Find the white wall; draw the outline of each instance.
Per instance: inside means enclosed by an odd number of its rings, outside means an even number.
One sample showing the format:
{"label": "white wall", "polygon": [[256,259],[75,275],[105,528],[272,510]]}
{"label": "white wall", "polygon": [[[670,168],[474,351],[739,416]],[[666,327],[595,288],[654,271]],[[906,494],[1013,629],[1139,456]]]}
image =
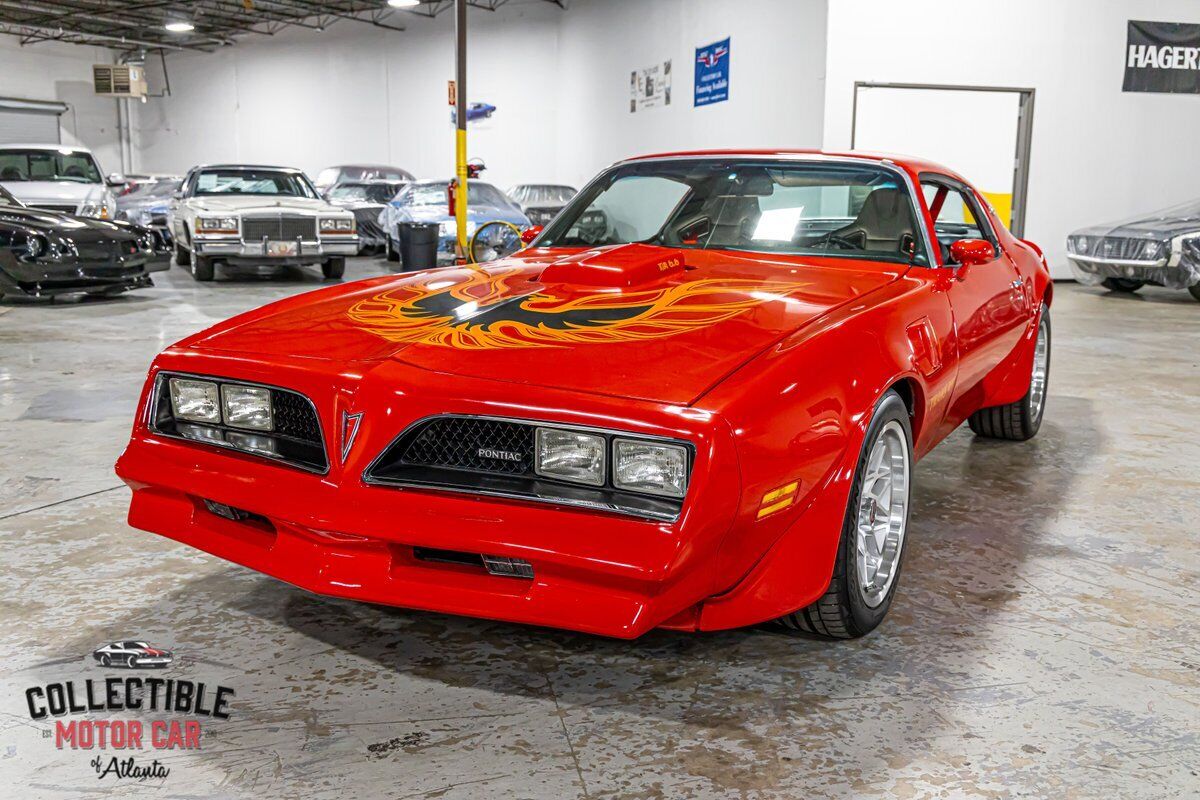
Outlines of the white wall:
{"label": "white wall", "polygon": [[[580,184],[614,159],[657,150],[715,146],[819,146],[822,130],[825,0],[742,0],[734,10],[727,0],[572,0],[567,12],[541,0],[513,0],[496,12],[470,10],[469,99],[498,106],[493,120],[469,126],[469,151],[487,162],[486,178],[502,186],[524,181],[559,180]],[[448,12],[434,20],[407,14],[392,16],[408,28],[400,34],[345,20],[323,33],[294,30],[267,37],[244,37],[237,45],[214,54],[168,54],[172,96],[137,107],[135,143],[140,170],[181,171],[196,163],[226,161],[296,165],[312,173],[331,163],[392,162],[425,177],[446,177],[452,172],[454,153],[445,82],[453,76],[453,19]],[[708,107],[692,108],[693,48],[732,35],[731,100]],[[629,71],[671,57],[676,71],[672,107],[629,114]],[[153,90],[162,88],[156,61],[147,63]]]}
{"label": "white wall", "polygon": [[71,107],[60,119],[63,142],[88,147],[94,151],[101,166],[107,173],[121,170],[116,100],[94,96],[92,81],[92,64],[115,63],[115,56],[108,49],[51,42],[45,42],[21,46],[17,37],[0,34],[0,96],[36,100],[61,101]]}
{"label": "white wall", "polygon": [[[1045,249],[1055,277],[1072,277],[1065,258],[1065,236],[1073,229],[1170,205],[1200,195],[1200,159],[1195,157],[1200,119],[1200,96],[1122,93],[1126,21],[1136,19],[1200,23],[1200,5],[1192,0],[1014,0],[1002,3],[973,0],[950,3],[933,0],[830,2],[824,146],[833,149],[849,147],[854,81],[872,81],[1032,87],[1036,92],[1026,235]],[[982,121],[945,122],[967,136]],[[921,154],[937,161],[938,153]]]}

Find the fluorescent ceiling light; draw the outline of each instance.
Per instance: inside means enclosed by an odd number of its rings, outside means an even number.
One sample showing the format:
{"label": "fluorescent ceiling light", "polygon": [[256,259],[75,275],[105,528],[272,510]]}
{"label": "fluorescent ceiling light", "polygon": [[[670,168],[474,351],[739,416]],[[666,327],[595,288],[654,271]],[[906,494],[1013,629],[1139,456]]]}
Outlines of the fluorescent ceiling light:
{"label": "fluorescent ceiling light", "polygon": [[181,33],[193,31],[195,26],[191,23],[186,21],[169,21],[163,27],[168,31],[177,33]]}
{"label": "fluorescent ceiling light", "polygon": [[421,0],[387,0],[387,4],[392,7],[399,8],[414,7],[420,4]]}

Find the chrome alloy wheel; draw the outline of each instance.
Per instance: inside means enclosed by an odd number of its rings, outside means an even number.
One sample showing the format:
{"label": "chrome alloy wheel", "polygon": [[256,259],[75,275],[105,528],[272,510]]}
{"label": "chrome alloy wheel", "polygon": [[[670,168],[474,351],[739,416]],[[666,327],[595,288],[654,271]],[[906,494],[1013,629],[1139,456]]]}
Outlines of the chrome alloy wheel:
{"label": "chrome alloy wheel", "polygon": [[1033,420],[1039,420],[1042,414],[1045,400],[1048,374],[1049,350],[1049,338],[1044,319],[1040,319],[1035,345],[1030,390],[1030,410]]}
{"label": "chrome alloy wheel", "polygon": [[874,608],[880,605],[887,596],[897,574],[906,529],[910,484],[910,458],[906,432],[898,421],[891,420],[881,429],[872,446],[865,464],[857,512],[856,537],[856,560],[860,589],[867,606]]}

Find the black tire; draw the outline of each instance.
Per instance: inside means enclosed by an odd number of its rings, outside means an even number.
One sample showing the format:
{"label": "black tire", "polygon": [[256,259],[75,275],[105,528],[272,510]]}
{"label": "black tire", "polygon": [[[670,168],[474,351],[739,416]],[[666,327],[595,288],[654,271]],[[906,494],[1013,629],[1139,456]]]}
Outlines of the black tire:
{"label": "black tire", "polygon": [[[903,431],[908,454],[908,485],[912,485],[912,437],[909,410],[896,391],[888,391],[879,402],[864,439],[848,501],[832,576],[825,594],[813,604],[775,620],[784,628],[828,639],[848,639],[863,636],[878,626],[887,614],[899,583],[904,551],[902,539],[892,582],[881,602],[875,608],[869,605],[856,574],[856,535],[859,502],[863,486],[866,461],[877,438],[889,422],[898,421]],[[905,522],[911,505],[910,501],[905,507]]]}
{"label": "black tire", "polygon": [[132,655],[128,657],[127,663],[127,667],[131,669],[137,668],[137,661],[136,657]]}
{"label": "black tire", "polygon": [[1050,367],[1051,322],[1048,307],[1042,304],[1039,318],[1039,331],[1044,328],[1046,336],[1046,372],[1040,406],[1033,408],[1033,384],[1020,400],[1006,405],[984,408],[977,411],[968,419],[969,428],[979,437],[1016,441],[1026,441],[1037,434],[1044,416]]}
{"label": "black tire", "polygon": [[111,657],[107,654],[102,654],[99,658],[100,666],[107,668],[111,666]]}
{"label": "black tire", "polygon": [[[1192,295],[1194,299],[1200,301],[1200,283],[1188,287],[1188,292]],[[2,297],[1,293],[0,297]]]}
{"label": "black tire", "polygon": [[193,278],[197,281],[202,282],[209,282],[214,279],[215,271],[214,263],[211,257],[200,256],[198,255],[192,258],[191,270]]}
{"label": "black tire", "polygon": [[385,248],[386,260],[390,262],[400,262],[400,254],[393,246],[391,236],[387,236],[385,239]]}
{"label": "black tire", "polygon": [[1102,281],[1102,286],[1111,291],[1121,293],[1133,293],[1139,290],[1145,285],[1144,281],[1130,279],[1116,278],[1107,278]]}
{"label": "black tire", "polygon": [[177,266],[186,267],[191,264],[191,252],[177,243],[175,247],[174,261]]}
{"label": "black tire", "polygon": [[346,261],[345,257],[335,257],[329,259],[322,263],[322,272],[325,279],[340,279],[344,276]]}

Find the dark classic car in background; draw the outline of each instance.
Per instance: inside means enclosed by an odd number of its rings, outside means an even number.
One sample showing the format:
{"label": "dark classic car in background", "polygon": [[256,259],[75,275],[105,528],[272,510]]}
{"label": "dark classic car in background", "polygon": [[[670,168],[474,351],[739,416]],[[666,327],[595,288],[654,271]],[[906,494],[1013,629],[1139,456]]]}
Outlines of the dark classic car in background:
{"label": "dark classic car in background", "polygon": [[0,297],[7,295],[47,296],[75,293],[115,295],[131,289],[152,285],[147,269],[155,260],[153,235],[149,230],[126,222],[113,222],[73,216],[24,206],[5,190],[0,187]]}
{"label": "dark classic car in background", "polygon": [[507,194],[521,209],[529,219],[532,225],[546,226],[557,214],[576,194],[577,190],[571,186],[548,184],[523,184],[512,187]]}
{"label": "dark classic car in background", "polygon": [[386,181],[407,182],[415,180],[415,176],[402,168],[386,165],[354,164],[327,167],[319,172],[314,182],[319,193],[326,197],[332,188],[344,183],[382,180]]}
{"label": "dark classic car in background", "polygon": [[1071,233],[1067,241],[1068,256],[1077,277],[1083,283],[1099,285],[1116,292],[1134,292],[1148,284],[1187,290],[1200,301],[1200,200],[1194,200],[1177,206],[1141,215],[1121,223],[1088,227]]}
{"label": "dark classic car in background", "polygon": [[379,224],[380,213],[407,183],[407,181],[389,180],[367,180],[341,183],[329,189],[325,196],[330,204],[354,213],[359,237],[359,254],[375,252],[384,248],[386,244],[386,234]]}

